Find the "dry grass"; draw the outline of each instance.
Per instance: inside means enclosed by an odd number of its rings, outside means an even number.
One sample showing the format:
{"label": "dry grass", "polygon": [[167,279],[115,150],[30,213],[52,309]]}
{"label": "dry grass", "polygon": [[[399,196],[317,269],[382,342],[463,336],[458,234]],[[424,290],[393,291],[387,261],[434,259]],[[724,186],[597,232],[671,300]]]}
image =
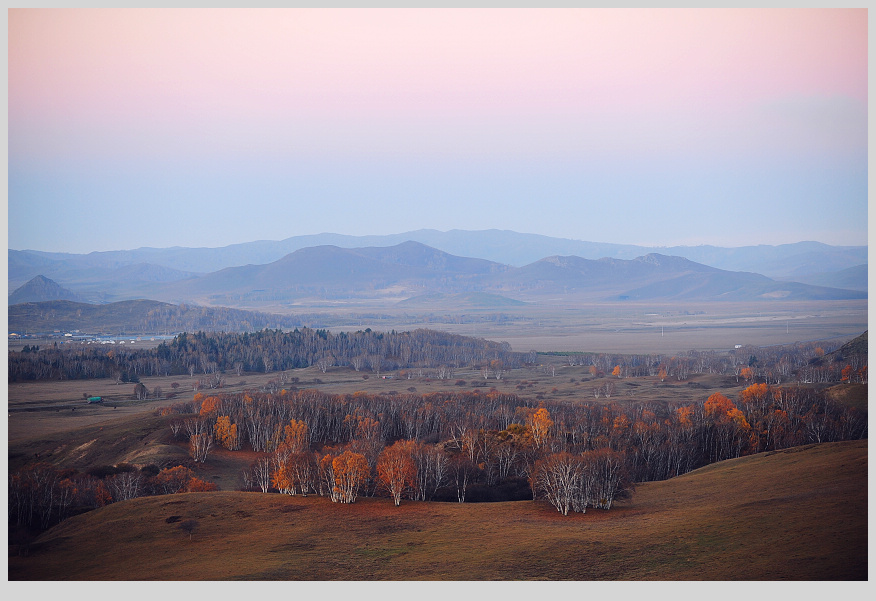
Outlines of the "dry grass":
{"label": "dry grass", "polygon": [[[397,508],[387,499],[361,499],[352,505],[333,504],[327,499],[236,492],[194,493],[135,499],[72,518],[40,536],[26,555],[9,557],[9,580],[676,580],[859,580],[867,578],[867,441],[856,441],[803,447],[723,462],[668,481],[641,485],[631,499],[607,512],[594,510],[564,518],[542,501],[487,504],[404,503]],[[199,522],[191,538],[178,525],[189,518]]]}

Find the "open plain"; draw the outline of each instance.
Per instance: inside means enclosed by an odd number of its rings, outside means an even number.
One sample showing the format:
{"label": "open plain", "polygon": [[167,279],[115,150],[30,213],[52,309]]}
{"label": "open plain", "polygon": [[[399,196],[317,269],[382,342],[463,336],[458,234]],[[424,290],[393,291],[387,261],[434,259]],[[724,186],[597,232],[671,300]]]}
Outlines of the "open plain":
{"label": "open plain", "polygon": [[852,338],[867,329],[867,300],[671,303],[645,303],[631,302],[597,303],[574,299],[554,298],[524,307],[462,309],[446,305],[431,312],[406,312],[385,304],[314,303],[303,306],[281,304],[253,307],[263,311],[286,315],[307,311],[312,327],[327,327],[333,331],[370,328],[377,331],[408,330],[420,327],[444,330],[458,334],[509,343],[515,351],[573,351],[631,353],[677,353],[689,350],[728,350],[738,344],[760,346],[787,344],[802,341]]}

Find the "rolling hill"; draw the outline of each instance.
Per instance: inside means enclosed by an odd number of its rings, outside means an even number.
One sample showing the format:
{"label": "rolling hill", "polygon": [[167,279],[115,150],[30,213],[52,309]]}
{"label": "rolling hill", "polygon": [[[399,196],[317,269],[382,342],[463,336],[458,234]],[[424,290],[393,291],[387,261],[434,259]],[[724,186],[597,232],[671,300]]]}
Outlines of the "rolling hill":
{"label": "rolling hill", "polygon": [[[323,497],[234,492],[188,493],[135,499],[113,504],[69,519],[45,532],[22,554],[9,553],[9,580],[450,580],[689,580],[693,581],[788,580],[811,581],[866,580],[868,576],[867,517],[867,440],[796,447],[717,463],[673,479],[639,485],[630,500],[617,503],[610,511],[592,510],[564,517],[543,501],[469,504],[403,501],[398,508],[387,498],[361,498],[351,505],[336,504]],[[179,526],[184,520],[196,520],[191,536]],[[200,476],[210,478],[208,466]]]}

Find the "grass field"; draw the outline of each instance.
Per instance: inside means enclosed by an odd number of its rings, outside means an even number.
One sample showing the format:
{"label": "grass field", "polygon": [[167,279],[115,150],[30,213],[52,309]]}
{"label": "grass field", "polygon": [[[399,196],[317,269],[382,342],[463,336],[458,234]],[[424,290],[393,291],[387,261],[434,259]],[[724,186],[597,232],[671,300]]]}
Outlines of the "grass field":
{"label": "grass field", "polygon": [[[546,503],[528,501],[494,504],[472,504],[405,502],[395,508],[389,499],[361,499],[351,505],[333,504],[326,498],[238,492],[192,493],[143,498],[115,504],[70,519],[41,535],[24,554],[9,557],[9,580],[635,580],[858,580],[867,579],[867,440],[802,447],[718,463],[671,480],[640,485],[632,497],[606,512],[597,510],[563,517]],[[179,525],[190,518],[198,522],[191,538]]]}
{"label": "grass field", "polygon": [[[801,447],[719,463],[665,482],[643,484],[608,512],[595,510],[563,517],[545,502],[474,504],[404,502],[396,509],[388,499],[361,499],[352,505],[333,504],[325,498],[237,492],[240,475],[255,459],[254,453],[213,449],[206,464],[197,466],[197,477],[219,485],[220,492],[141,498],[108,506],[63,522],[23,549],[10,544],[9,579],[15,581],[90,580],[442,580],[465,581],[518,580],[807,580],[865,580],[867,576],[867,440]],[[168,465],[188,460],[187,445],[173,439],[166,419],[155,414],[157,408],[193,398],[195,377],[142,378],[149,390],[158,386],[175,397],[133,401],[133,384],[116,384],[109,380],[21,383],[8,385],[8,468],[13,469],[36,459],[80,470],[123,462]],[[702,402],[716,390],[735,399],[746,384],[731,376],[695,375],[683,381],[654,377],[592,378],[586,366],[569,366],[562,356],[539,355],[540,362],[554,364],[556,372],[529,367],[507,371],[502,378],[485,380],[477,370],[457,370],[449,381],[432,378],[384,379],[343,368],[288,370],[283,385],[335,393],[425,393],[443,390],[486,386],[531,399],[545,398],[570,402],[595,401],[592,391],[610,379],[617,389],[608,401]],[[231,393],[261,387],[281,374],[227,375],[223,388],[205,393]],[[837,401],[867,410],[867,384],[833,386],[829,392]],[[178,526],[189,518],[199,522],[191,537]],[[103,405],[87,405],[82,395],[103,395]]]}

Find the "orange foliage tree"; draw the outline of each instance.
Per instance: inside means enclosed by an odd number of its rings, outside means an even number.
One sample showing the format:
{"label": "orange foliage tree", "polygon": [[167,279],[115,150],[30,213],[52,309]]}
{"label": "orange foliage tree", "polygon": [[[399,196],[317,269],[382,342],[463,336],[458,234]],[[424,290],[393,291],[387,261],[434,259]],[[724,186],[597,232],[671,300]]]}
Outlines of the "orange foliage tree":
{"label": "orange foliage tree", "polygon": [[189,481],[186,488],[186,492],[212,492],[218,490],[218,486],[214,483],[207,482],[196,477],[192,477]]}
{"label": "orange foliage tree", "polygon": [[736,408],[732,401],[727,397],[719,392],[710,395],[704,404],[704,408],[706,415],[710,418],[714,419],[724,415],[732,409]]}
{"label": "orange foliage tree", "polygon": [[271,477],[272,485],[282,493],[294,495],[300,491],[303,496],[307,496],[309,490],[319,491],[319,484],[315,482],[318,468],[314,455],[308,452],[300,453],[278,453],[276,462],[277,466]]}
{"label": "orange foliage tree", "polygon": [[365,482],[370,475],[370,468],[364,455],[346,451],[332,460],[332,469],[334,477],[334,491],[333,500],[343,503],[353,503],[357,498],[360,486]]}
{"label": "orange foliage tree", "polygon": [[384,449],[379,455],[376,466],[379,481],[392,496],[395,506],[399,506],[403,493],[412,490],[415,484],[417,475],[417,468],[414,457],[417,450],[417,442],[410,440],[400,440],[391,446]]}
{"label": "orange foliage tree", "polygon": [[237,425],[231,422],[230,416],[219,416],[214,427],[214,436],[217,442],[224,447],[230,450],[240,450],[240,442]]}
{"label": "orange foliage tree", "polygon": [[547,440],[551,429],[554,423],[547,408],[541,407],[527,418],[526,424],[529,428],[536,448],[541,448]]}
{"label": "orange foliage tree", "polygon": [[310,445],[308,427],[305,422],[291,419],[289,424],[284,427],[284,439],[280,446],[284,451],[291,453],[302,453],[308,450]]}
{"label": "orange foliage tree", "polygon": [[163,469],[154,477],[154,482],[164,494],[172,494],[185,491],[189,482],[194,476],[194,472],[183,466],[175,466],[177,467]]}
{"label": "orange foliage tree", "polygon": [[199,413],[201,417],[212,415],[218,413],[221,403],[221,399],[216,396],[209,396],[202,401]]}

